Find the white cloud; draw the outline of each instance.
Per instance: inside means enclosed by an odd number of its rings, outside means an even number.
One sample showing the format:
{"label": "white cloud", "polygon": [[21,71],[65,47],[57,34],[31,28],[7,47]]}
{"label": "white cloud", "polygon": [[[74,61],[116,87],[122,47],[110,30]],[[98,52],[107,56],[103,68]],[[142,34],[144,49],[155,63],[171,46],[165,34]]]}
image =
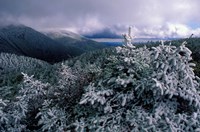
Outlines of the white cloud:
{"label": "white cloud", "polygon": [[136,37],[151,37],[168,38],[173,38],[188,37],[192,34],[194,34],[194,36],[199,37],[200,37],[200,28],[193,29],[186,25],[182,24],[176,24],[170,23],[166,23],[166,24],[161,26],[147,27],[142,28],[138,29],[137,27],[133,30]]}
{"label": "white cloud", "polygon": [[85,17],[83,21],[82,18],[79,22],[78,27],[76,26],[73,27],[77,27],[79,31],[79,33],[85,34],[86,33],[91,33],[95,31],[101,30],[102,29],[106,27],[101,23],[97,17],[91,16],[87,16],[86,19]]}
{"label": "white cloud", "polygon": [[20,0],[16,1],[10,0],[0,1],[0,16],[1,18],[0,23],[17,22],[30,26],[37,29],[56,28],[61,28],[70,29],[79,33],[86,33],[98,31],[102,28],[113,28],[111,29],[119,34],[126,31],[128,25],[132,25],[136,27],[136,31],[137,36],[147,35],[148,36],[158,36],[165,37],[186,36],[192,32],[199,34],[199,27],[194,27],[197,29],[193,29],[187,24],[192,23],[200,23],[200,14],[199,16],[200,8],[198,7],[200,4],[199,0],[141,0],[74,0],[59,0],[55,1],[43,0],[32,0],[34,1]]}

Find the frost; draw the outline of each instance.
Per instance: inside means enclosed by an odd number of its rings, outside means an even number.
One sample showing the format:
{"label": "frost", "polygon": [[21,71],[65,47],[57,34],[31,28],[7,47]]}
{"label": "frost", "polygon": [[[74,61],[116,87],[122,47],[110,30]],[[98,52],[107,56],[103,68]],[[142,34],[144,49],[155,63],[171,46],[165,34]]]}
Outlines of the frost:
{"label": "frost", "polygon": [[[0,91],[2,96],[0,100],[0,131],[6,131],[83,131],[112,131],[116,132],[131,131],[170,131],[174,132],[185,131],[199,131],[200,121],[200,78],[194,74],[193,69],[196,65],[191,62],[191,51],[185,46],[185,42],[179,46],[166,45],[163,41],[160,45],[151,48],[143,47],[137,48],[131,42],[131,30],[128,34],[124,35],[125,43],[123,46],[112,49],[107,49],[100,51],[89,53],[65,62],[53,65],[53,78],[44,79],[43,75],[39,80],[37,75],[34,76],[25,72],[19,74],[23,77],[20,83],[15,86],[0,86]],[[12,88],[16,88],[15,93],[10,92]],[[4,64],[4,61],[0,60],[1,64]],[[2,67],[6,70],[6,64]],[[8,98],[7,95],[14,95]],[[48,83],[47,79],[52,80]]]}
{"label": "frost", "polygon": [[[184,43],[178,47],[162,44],[156,47],[149,49],[145,47],[137,48],[131,44],[126,35],[125,36],[125,45],[121,47],[116,47],[117,55],[110,58],[106,68],[102,70],[101,79],[96,80],[85,88],[85,91],[79,104],[94,110],[89,117],[85,116],[84,121],[84,130],[88,129],[92,131],[138,131],[197,131],[200,123],[199,120],[199,111],[196,110],[200,108],[200,101],[198,77],[195,77],[193,70],[194,64],[190,62],[191,58],[191,51],[185,47]],[[103,103],[99,103],[102,98],[101,93],[108,91],[108,90],[112,90],[112,94],[109,94],[103,97]],[[112,72],[109,75],[106,71]],[[113,67],[108,67],[109,64]],[[89,106],[86,106],[87,102]],[[103,119],[103,122],[99,121]]]}

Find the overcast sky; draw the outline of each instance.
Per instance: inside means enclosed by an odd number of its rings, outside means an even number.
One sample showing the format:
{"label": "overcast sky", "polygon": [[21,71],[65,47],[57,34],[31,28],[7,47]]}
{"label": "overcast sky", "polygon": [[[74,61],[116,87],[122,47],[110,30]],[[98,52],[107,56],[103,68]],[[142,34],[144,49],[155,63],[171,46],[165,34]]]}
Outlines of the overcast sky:
{"label": "overcast sky", "polygon": [[23,24],[29,26],[38,30],[51,29],[66,29],[75,32],[83,34],[91,34],[97,32],[99,32],[104,29],[108,29],[112,32],[120,34],[126,31],[128,26],[133,26],[133,32],[136,37],[188,37],[192,33],[196,36],[200,37],[200,0],[0,0],[0,24],[2,25],[18,23]]}

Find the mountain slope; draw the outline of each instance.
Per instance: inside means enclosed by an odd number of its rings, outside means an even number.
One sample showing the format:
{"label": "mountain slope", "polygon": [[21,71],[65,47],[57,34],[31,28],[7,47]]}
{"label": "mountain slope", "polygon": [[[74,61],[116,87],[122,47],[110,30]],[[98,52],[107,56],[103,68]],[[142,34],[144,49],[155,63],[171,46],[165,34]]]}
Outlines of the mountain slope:
{"label": "mountain slope", "polygon": [[12,98],[13,98],[20,88],[20,83],[24,82],[23,81],[23,77],[22,72],[29,75],[34,75],[34,78],[36,78],[48,81],[52,83],[54,83],[55,77],[54,79],[55,73],[55,71],[53,65],[51,65],[48,63],[44,61],[36,59],[30,57],[20,56],[14,54],[4,53],[0,53],[0,93],[1,97]]}
{"label": "mountain slope", "polygon": [[0,27],[0,52],[4,52],[13,53],[20,55],[28,56],[31,57],[36,58],[50,62],[56,62],[69,58],[70,54],[69,56],[67,49],[61,44],[53,40],[41,33],[34,30],[34,29],[25,26],[19,25],[21,26],[17,26],[9,25],[11,26],[4,27]]}
{"label": "mountain slope", "polygon": [[73,56],[77,56],[83,53],[88,51],[92,51],[97,49],[101,49],[106,47],[106,45],[102,44],[99,43],[91,40],[79,35],[68,31],[62,30],[58,31],[54,31],[44,32],[44,34],[48,36],[54,40],[58,42],[63,44],[66,48],[67,49],[69,50],[69,54]]}

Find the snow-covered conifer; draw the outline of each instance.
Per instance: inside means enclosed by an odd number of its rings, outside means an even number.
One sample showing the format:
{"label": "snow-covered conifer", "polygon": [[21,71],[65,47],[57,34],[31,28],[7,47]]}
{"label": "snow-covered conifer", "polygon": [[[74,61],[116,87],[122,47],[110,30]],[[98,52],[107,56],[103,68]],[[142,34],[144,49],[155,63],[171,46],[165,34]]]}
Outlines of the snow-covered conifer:
{"label": "snow-covered conifer", "polygon": [[[76,128],[81,130],[102,131],[179,131],[198,131],[200,122],[198,117],[199,113],[199,104],[200,102],[198,77],[194,76],[193,68],[194,64],[190,62],[192,60],[191,55],[191,51],[186,47],[184,42],[183,44],[177,47],[169,45],[162,44],[156,47],[149,49],[145,47],[137,48],[133,45],[129,43],[121,47],[117,47],[116,50],[117,54],[108,58],[108,62],[97,80],[94,81],[87,86],[79,104],[85,107],[81,113],[81,119],[77,119],[75,124]],[[92,110],[89,113],[87,109]]]}

